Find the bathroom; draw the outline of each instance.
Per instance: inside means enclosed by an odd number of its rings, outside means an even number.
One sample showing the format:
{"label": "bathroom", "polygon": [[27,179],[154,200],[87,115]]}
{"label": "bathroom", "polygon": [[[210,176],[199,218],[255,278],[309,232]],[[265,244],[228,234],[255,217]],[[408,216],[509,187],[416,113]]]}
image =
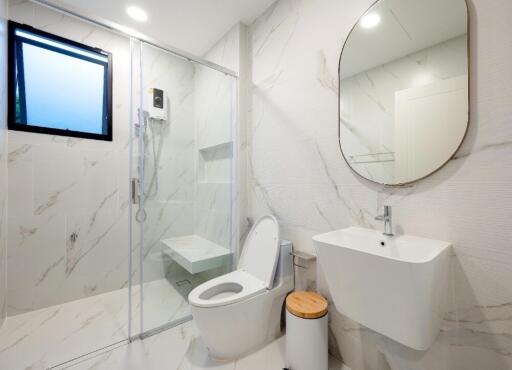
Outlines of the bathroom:
{"label": "bathroom", "polygon": [[[512,49],[511,0],[192,0],[188,1],[0,0],[0,370],[91,369],[512,370],[512,192]],[[318,317],[308,319],[292,313],[292,296],[313,291],[329,305]],[[398,116],[425,122],[397,136]],[[432,92],[430,105],[415,102],[416,94]],[[365,240],[375,241],[367,254],[350,243],[363,245]],[[425,257],[430,247],[441,252]]]}

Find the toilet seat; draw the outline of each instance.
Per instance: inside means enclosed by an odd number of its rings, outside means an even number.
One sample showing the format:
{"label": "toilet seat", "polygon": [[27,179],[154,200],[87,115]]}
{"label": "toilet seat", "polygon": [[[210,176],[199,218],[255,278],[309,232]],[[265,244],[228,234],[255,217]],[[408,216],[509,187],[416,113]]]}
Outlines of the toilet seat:
{"label": "toilet seat", "polygon": [[266,283],[250,274],[242,269],[240,269],[213,279],[206,282],[195,288],[189,295],[189,303],[194,306],[199,307],[217,307],[231,304],[248,299],[261,293],[266,291]]}
{"label": "toilet seat", "polygon": [[280,241],[278,220],[271,216],[264,216],[255,223],[247,237],[238,262],[237,270],[206,282],[193,289],[189,294],[190,309],[196,325],[211,357],[224,360],[238,358],[275,339],[282,332],[281,317],[283,303],[287,294],[293,290],[294,286],[291,242]]}
{"label": "toilet seat", "polygon": [[188,298],[191,305],[197,307],[215,307],[224,306],[246,300],[272,288],[274,277],[278,262],[280,249],[279,226],[275,216],[264,216],[257,221],[247,236],[238,265],[238,270],[215,278],[200,285],[190,292]]}
{"label": "toilet seat", "polygon": [[277,219],[273,216],[263,216],[252,227],[245,241],[237,268],[244,270],[255,277],[265,282],[267,288],[271,290],[273,283],[278,262],[280,249],[280,238],[279,225]]}

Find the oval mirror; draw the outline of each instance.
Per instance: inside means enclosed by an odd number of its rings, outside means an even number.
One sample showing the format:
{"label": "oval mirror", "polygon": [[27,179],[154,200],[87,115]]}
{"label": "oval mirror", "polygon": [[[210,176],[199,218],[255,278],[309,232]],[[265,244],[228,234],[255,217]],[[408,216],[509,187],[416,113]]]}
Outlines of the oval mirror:
{"label": "oval mirror", "polygon": [[339,69],[339,137],[342,153],[349,166],[358,174],[369,180],[385,185],[400,185],[416,181],[433,173],[449,161],[461,145],[468,127],[468,18],[466,0],[380,0],[361,17],[350,33],[342,50]]}

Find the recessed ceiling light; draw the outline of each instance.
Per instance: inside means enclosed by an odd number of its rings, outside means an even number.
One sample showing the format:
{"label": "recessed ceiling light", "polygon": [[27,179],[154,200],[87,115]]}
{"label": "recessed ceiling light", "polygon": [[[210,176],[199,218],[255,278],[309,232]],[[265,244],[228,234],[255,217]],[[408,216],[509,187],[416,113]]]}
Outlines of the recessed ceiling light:
{"label": "recessed ceiling light", "polygon": [[148,16],[146,12],[142,9],[138,7],[134,6],[128,6],[126,9],[127,14],[132,18],[137,21],[141,22],[145,22],[148,18]]}
{"label": "recessed ceiling light", "polygon": [[366,15],[365,15],[361,18],[360,23],[363,28],[370,29],[375,27],[380,23],[381,19],[381,17],[376,13],[370,13]]}

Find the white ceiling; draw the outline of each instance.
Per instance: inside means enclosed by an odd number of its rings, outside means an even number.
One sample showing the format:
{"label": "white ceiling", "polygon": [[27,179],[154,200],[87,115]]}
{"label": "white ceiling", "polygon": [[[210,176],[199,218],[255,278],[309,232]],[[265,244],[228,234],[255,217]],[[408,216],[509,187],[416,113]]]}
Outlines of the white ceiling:
{"label": "white ceiling", "polygon": [[381,17],[381,23],[372,29],[364,29],[357,24],[349,37],[343,51],[341,70],[343,79],[356,74],[405,56],[464,34],[467,32],[467,12],[465,0],[383,0],[376,4],[369,12],[377,12]]}
{"label": "white ceiling", "polygon": [[[100,17],[130,28],[174,47],[188,52],[201,57],[230,29],[239,22],[249,24],[269,7],[275,0],[107,0],[53,0],[56,4]],[[144,23],[140,23],[133,20],[127,15],[125,10],[128,5],[138,6],[148,13],[149,19]]]}

